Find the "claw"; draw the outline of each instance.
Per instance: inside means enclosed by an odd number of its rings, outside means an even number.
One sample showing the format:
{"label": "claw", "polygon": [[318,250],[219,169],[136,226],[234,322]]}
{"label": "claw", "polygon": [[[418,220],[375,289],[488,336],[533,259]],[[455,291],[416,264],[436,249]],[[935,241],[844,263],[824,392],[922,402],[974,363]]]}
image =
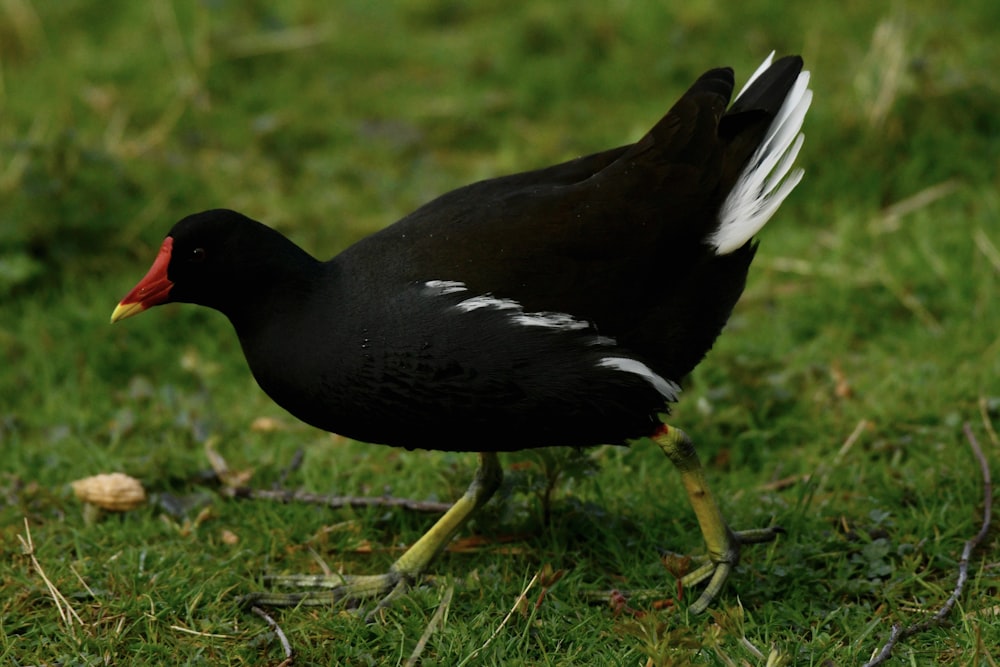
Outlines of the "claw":
{"label": "claw", "polygon": [[707,563],[688,573],[681,580],[682,589],[687,589],[708,580],[706,587],[696,601],[689,606],[689,612],[697,614],[704,612],[720,592],[733,569],[738,564],[742,545],[771,542],[780,534],[784,534],[785,530],[777,525],[763,529],[753,529],[741,531],[729,531],[730,540],[720,558],[713,555]]}

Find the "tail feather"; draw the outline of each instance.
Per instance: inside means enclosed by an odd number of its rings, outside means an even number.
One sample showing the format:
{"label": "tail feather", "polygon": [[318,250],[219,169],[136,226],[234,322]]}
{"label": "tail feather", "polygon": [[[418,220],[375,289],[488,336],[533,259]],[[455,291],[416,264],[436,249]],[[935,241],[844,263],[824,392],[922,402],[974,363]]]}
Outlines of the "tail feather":
{"label": "tail feather", "polygon": [[736,99],[744,98],[745,94],[754,82],[758,80],[762,74],[768,70],[771,67],[775,53],[773,50],[749,78],[737,94]]}
{"label": "tail feather", "polygon": [[[805,171],[792,168],[805,137],[800,131],[812,98],[808,71],[799,71],[793,82],[785,81],[788,68],[801,69],[801,60],[786,58],[772,64],[773,51],[746,83],[727,114],[749,111],[762,111],[774,116],[761,142],[744,167],[731,191],[720,208],[718,226],[708,240],[719,255],[731,253],[744,245],[762,228],[801,179]],[[783,101],[777,110],[772,108],[775,95]]]}

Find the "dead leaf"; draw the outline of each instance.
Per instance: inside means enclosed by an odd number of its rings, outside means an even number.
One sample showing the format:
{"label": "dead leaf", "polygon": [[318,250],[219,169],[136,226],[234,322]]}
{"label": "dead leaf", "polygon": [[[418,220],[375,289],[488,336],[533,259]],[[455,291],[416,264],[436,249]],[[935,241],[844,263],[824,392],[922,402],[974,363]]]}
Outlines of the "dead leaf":
{"label": "dead leaf", "polygon": [[287,429],[287,424],[280,420],[273,417],[263,416],[254,419],[252,422],[250,427],[252,431],[259,432],[273,432]]}

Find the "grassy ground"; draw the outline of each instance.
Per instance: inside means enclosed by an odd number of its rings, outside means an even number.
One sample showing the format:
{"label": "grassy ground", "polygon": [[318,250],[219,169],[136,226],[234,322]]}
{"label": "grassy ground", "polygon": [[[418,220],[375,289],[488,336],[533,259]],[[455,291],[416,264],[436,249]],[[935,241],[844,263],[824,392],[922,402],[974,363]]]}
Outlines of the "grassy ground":
{"label": "grassy ground", "polygon": [[[302,664],[404,665],[444,601],[447,610],[419,656],[423,665],[765,664],[748,646],[806,665],[859,664],[882,645],[893,622],[917,622],[941,607],[954,587],[963,543],[978,530],[984,511],[981,475],[961,428],[968,420],[997,472],[1000,448],[989,426],[1000,420],[999,48],[1000,4],[991,1],[806,4],[620,2],[599,10],[576,3],[446,2],[239,3],[209,2],[92,3],[18,0],[0,3],[0,609],[0,663],[17,665],[166,664],[278,664],[284,653],[265,621],[236,607],[234,595],[260,589],[262,572],[381,570],[428,526],[430,517],[396,509],[339,510],[229,499],[198,483],[208,441],[259,488],[272,485],[302,446],[305,463],[285,484],[318,492],[454,499],[469,481],[474,456],[401,451],[349,442],[295,424],[256,389],[226,321],[214,312],[169,306],[111,328],[109,311],[147,267],[164,232],[184,213],[216,206],[234,207],[281,229],[317,255],[328,256],[433,196],[475,178],[539,166],[638,138],[702,69],[731,63],[742,80],[768,51],[801,52],[813,72],[815,95],[802,156],[807,178],[765,231],[746,295],[715,350],[689,381],[673,420],[694,436],[727,515],[737,528],[779,522],[789,533],[776,544],[751,549],[708,618],[645,601],[623,608],[588,602],[588,591],[658,588],[667,601],[676,591],[661,552],[700,553],[701,538],[674,471],[650,443],[589,451],[582,462],[555,453],[505,457],[515,470],[501,495],[436,565],[438,586],[419,589],[370,626],[333,609],[274,612]],[[1000,641],[997,534],[992,532],[970,561],[968,582],[948,624],[906,639],[894,650],[894,664],[996,665]],[[86,524],[68,482],[114,469],[142,478],[155,500],[141,510]],[[36,562],[76,615],[66,619],[22,544],[30,528]],[[262,416],[280,428],[250,428]]]}

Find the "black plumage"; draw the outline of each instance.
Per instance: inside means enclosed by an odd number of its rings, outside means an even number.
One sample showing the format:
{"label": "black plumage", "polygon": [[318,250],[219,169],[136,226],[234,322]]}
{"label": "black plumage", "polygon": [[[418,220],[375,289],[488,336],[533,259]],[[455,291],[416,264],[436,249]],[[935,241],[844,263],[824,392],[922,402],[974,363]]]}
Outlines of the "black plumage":
{"label": "black plumage", "polygon": [[[447,193],[323,263],[273,230],[230,210],[212,210],[186,217],[173,227],[152,270],[119,305],[114,320],[167,301],[189,302],[218,309],[232,321],[252,372],[264,391],[292,414],[313,426],[364,441],[413,448],[491,452],[555,445],[620,444],[665,432],[659,417],[678,396],[677,384],[710,350],[742,292],[756,246],[750,237],[770,217],[758,209],[781,201],[801,174],[786,175],[799,145],[793,142],[809,101],[800,58],[789,56],[761,69],[750,86],[727,111],[734,84],[730,68],[714,69],[701,76],[661,120],[638,142],[538,170],[478,182]],[[773,182],[745,179],[777,171]]]}

